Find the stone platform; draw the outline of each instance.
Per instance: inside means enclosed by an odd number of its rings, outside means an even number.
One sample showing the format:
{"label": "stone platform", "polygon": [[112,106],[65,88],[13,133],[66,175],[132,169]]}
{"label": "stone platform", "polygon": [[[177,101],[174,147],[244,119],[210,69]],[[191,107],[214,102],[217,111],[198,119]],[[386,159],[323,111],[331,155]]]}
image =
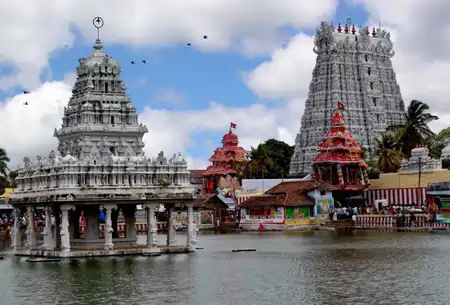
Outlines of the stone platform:
{"label": "stone platform", "polygon": [[91,258],[98,257],[121,256],[141,255],[154,254],[170,254],[185,253],[196,252],[189,249],[189,247],[175,245],[177,246],[160,246],[152,248],[140,247],[123,249],[105,250],[73,250],[69,252],[58,251],[36,250],[19,250],[12,253],[13,255],[21,257],[52,258]]}

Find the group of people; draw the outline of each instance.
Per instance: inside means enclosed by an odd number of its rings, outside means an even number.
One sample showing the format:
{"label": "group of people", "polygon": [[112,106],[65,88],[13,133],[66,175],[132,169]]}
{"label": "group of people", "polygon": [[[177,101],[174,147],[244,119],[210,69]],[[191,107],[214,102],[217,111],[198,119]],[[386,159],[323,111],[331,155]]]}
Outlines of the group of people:
{"label": "group of people", "polygon": [[427,214],[427,221],[430,222],[436,220],[438,209],[437,205],[432,202],[429,206],[425,203],[421,205],[417,204],[412,206],[392,206],[392,205],[379,208],[374,204],[363,207],[343,207],[332,210],[329,215],[330,221],[336,221],[340,218],[348,219],[349,217],[355,223],[359,214],[386,215],[391,215],[393,222],[398,227],[416,226],[417,218],[416,214]]}
{"label": "group of people", "polygon": [[[14,216],[10,213],[5,213],[0,216],[0,229],[10,229],[14,224]],[[45,224],[45,213],[44,213],[40,211],[36,211],[34,219],[34,225],[36,230],[41,230],[44,228]],[[21,214],[19,220],[20,224],[20,228],[23,229],[27,228],[29,223],[29,219],[28,214],[24,213],[25,214]]]}

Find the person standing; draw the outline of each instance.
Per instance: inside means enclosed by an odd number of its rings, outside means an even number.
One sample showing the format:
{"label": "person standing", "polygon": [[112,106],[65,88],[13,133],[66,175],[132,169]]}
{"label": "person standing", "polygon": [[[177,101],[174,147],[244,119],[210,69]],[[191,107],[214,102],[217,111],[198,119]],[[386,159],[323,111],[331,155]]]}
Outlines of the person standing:
{"label": "person standing", "polygon": [[409,226],[412,227],[414,222],[414,227],[416,224],[416,217],[414,213],[410,212],[410,216],[409,219],[410,217]]}

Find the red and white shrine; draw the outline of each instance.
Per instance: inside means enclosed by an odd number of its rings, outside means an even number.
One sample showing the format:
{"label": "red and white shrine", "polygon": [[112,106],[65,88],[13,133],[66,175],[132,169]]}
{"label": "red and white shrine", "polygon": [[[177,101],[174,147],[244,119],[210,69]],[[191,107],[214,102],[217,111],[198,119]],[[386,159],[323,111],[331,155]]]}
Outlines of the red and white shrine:
{"label": "red and white shrine", "polygon": [[343,191],[360,191],[368,187],[370,183],[367,173],[367,165],[362,157],[362,151],[358,143],[353,137],[345,123],[341,109],[335,110],[331,123],[331,129],[326,133],[318,147],[318,152],[313,161],[313,178],[318,181],[331,185],[336,186]]}
{"label": "red and white shrine", "polygon": [[237,135],[232,130],[236,128],[236,124],[231,122],[229,132],[222,137],[222,146],[215,149],[214,153],[209,160],[212,164],[202,173],[203,179],[203,194],[215,194],[217,189],[223,190],[227,190],[227,193],[234,193],[235,190],[240,190],[241,186],[238,180],[238,176],[242,174],[248,161],[246,157],[246,151],[239,144],[239,140]]}

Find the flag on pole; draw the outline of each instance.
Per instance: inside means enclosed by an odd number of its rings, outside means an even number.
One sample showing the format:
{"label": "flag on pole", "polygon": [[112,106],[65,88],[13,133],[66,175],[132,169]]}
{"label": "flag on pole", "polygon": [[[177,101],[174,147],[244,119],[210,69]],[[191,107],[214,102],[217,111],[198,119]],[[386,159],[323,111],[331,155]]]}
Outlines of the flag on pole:
{"label": "flag on pole", "polygon": [[232,129],[236,129],[237,124],[232,122],[230,124],[230,128]]}
{"label": "flag on pole", "polygon": [[345,107],[343,103],[339,102],[338,103],[338,109],[343,110],[345,109]]}

